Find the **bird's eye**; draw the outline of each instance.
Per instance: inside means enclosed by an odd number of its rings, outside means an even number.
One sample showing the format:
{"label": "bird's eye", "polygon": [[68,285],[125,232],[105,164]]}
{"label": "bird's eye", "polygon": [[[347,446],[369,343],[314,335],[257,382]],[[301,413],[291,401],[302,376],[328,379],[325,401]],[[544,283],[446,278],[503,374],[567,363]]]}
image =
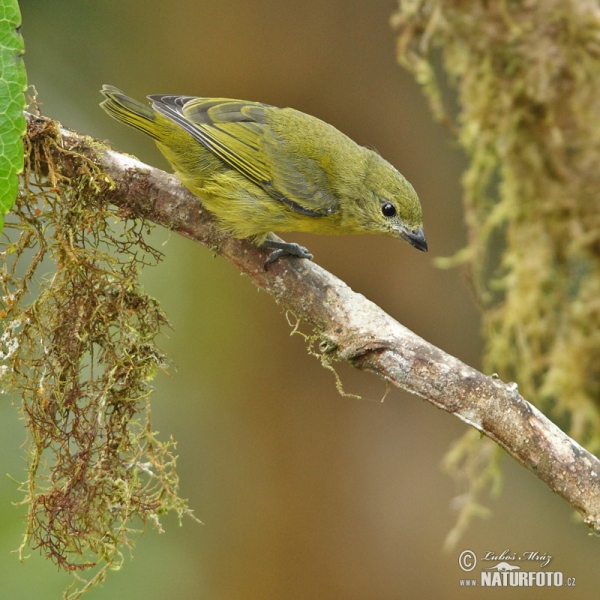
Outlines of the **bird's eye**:
{"label": "bird's eye", "polygon": [[383,203],[381,208],[382,214],[386,217],[391,217],[395,216],[397,211],[395,206],[391,203],[390,202],[386,202],[384,203]]}

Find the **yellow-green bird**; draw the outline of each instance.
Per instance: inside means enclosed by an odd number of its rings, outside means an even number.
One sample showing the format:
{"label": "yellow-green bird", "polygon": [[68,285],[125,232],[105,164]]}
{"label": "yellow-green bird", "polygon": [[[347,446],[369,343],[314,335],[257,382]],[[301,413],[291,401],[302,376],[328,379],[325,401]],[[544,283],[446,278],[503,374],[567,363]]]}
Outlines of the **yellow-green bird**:
{"label": "yellow-green bird", "polygon": [[111,86],[105,85],[101,91],[106,99],[100,104],[109,115],[151,136],[183,184],[201,199],[203,206],[216,216],[219,226],[237,238],[250,238],[257,246],[274,249],[265,265],[285,254],[311,259],[312,255],[301,245],[273,240],[269,232],[304,231],[322,234],[383,234],[402,238],[421,251],[428,250],[423,230],[421,205],[413,187],[395,168],[375,152],[357,144],[334,127],[317,118],[290,108],[279,108],[256,102],[217,98],[206,98],[176,95],[150,95],[151,106],[144,105]]}

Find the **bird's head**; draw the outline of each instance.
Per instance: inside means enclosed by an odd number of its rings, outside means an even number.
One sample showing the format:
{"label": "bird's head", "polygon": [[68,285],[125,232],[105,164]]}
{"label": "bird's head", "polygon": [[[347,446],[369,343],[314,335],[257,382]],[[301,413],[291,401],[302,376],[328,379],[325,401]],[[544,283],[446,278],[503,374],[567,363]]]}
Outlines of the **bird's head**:
{"label": "bird's head", "polygon": [[424,234],[421,204],[415,190],[402,174],[375,152],[368,150],[364,181],[357,187],[353,204],[352,217],[361,232],[389,235],[402,238],[420,251],[427,251],[428,247]]}

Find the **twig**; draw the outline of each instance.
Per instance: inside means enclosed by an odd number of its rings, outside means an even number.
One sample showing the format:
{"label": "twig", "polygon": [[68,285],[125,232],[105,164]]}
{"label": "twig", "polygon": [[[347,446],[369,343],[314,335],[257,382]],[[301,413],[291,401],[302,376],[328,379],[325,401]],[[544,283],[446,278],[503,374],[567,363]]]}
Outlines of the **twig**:
{"label": "twig", "polygon": [[[275,262],[266,272],[263,266],[267,254],[245,241],[233,239],[219,231],[210,215],[196,198],[175,177],[132,158],[114,151],[89,138],[60,127],[63,147],[85,155],[96,163],[100,169],[114,180],[116,187],[111,192],[111,202],[208,247],[235,265],[278,302],[316,330],[321,339],[320,350],[330,358],[348,361],[356,368],[375,373],[388,382],[419,396],[452,414],[492,439],[581,513],[585,521],[596,533],[600,533],[600,461],[564,433],[537,409],[520,396],[516,384],[507,384],[479,372],[424,340],[400,324],[363,296],[354,292],[343,282],[313,262],[301,259],[286,259]],[[51,122],[38,116],[28,115],[30,137]],[[69,163],[64,163],[64,177],[70,177]]]}

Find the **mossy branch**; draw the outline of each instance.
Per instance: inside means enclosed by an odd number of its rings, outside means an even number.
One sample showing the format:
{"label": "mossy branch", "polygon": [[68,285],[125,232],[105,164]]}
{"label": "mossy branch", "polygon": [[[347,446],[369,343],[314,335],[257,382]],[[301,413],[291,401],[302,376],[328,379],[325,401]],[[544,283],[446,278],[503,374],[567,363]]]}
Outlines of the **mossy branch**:
{"label": "mossy branch", "polygon": [[27,506],[26,526],[20,556],[26,547],[34,548],[75,578],[63,597],[74,600],[121,566],[124,552],[134,545],[135,535],[150,523],[162,531],[160,518],[168,512],[193,516],[179,493],[174,440],[161,441],[152,427],[149,402],[154,376],[168,366],[156,340],[168,323],[157,302],[143,292],[137,275],[141,266],[158,262],[161,254],[146,244],[144,236],[149,224],[141,220],[120,219],[105,193],[113,184],[99,164],[65,145],[54,123],[43,119],[29,128],[25,144],[25,159],[18,197],[0,239],[0,393],[18,398],[27,433],[27,480],[21,483],[22,504]]}
{"label": "mossy branch", "polygon": [[[242,240],[233,239],[219,231],[210,215],[196,198],[173,176],[113,150],[100,142],[68,130],[49,120],[29,115],[28,124],[33,147],[45,130],[51,135],[59,135],[62,146],[88,157],[114,183],[101,192],[111,202],[130,214],[162,225],[209,248],[233,264],[259,287],[273,296],[276,301],[312,327],[321,340],[319,349],[327,360],[345,360],[358,369],[375,373],[387,382],[421,397],[465,422],[493,440],[581,513],[585,522],[596,532],[600,534],[600,461],[569,437],[519,394],[516,384],[505,384],[497,378],[484,375],[424,340],[400,324],[363,296],[354,292],[343,282],[313,262],[298,259],[280,260],[264,270],[265,252]],[[63,177],[70,178],[76,175],[63,159]]]}

